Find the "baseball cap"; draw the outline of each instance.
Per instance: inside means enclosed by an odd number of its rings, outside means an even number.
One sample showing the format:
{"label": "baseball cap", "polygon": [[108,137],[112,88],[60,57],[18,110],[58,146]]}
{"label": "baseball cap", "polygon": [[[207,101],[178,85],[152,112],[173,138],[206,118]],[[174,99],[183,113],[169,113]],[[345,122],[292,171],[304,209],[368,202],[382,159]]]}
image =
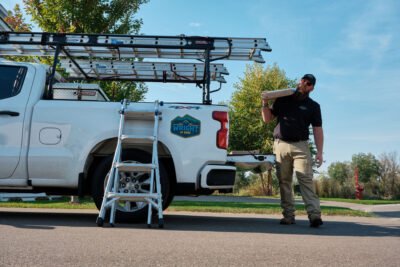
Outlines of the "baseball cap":
{"label": "baseball cap", "polygon": [[312,74],[305,74],[302,78],[302,79],[306,79],[307,80],[314,85],[315,85],[316,81],[316,79],[314,75]]}

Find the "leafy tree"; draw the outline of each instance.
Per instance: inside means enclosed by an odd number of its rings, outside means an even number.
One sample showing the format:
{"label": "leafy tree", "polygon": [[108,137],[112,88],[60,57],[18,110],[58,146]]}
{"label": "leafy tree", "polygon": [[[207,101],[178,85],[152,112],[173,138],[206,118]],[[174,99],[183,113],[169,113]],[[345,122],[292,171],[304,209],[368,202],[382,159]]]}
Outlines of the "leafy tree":
{"label": "leafy tree", "polygon": [[8,15],[9,16],[5,17],[5,20],[10,26],[14,31],[27,32],[31,31],[32,27],[29,23],[26,22],[19,5],[17,3],[12,11],[8,11]]}
{"label": "leafy tree", "polygon": [[386,197],[394,198],[399,199],[400,197],[400,165],[399,158],[397,152],[391,152],[389,153],[384,153],[380,155],[381,173],[381,186],[385,196]]}
{"label": "leafy tree", "polygon": [[334,179],[340,183],[342,185],[351,175],[350,164],[347,162],[333,162],[328,168],[328,174],[330,178]]}
{"label": "leafy tree", "polygon": [[285,72],[279,68],[275,63],[273,66],[267,66],[265,70],[260,64],[255,63],[253,66],[248,65],[243,78],[240,78],[240,82],[235,84],[236,91],[233,94],[229,106],[230,128],[229,150],[258,150],[262,153],[272,153],[273,143],[273,135],[274,123],[265,123],[262,121],[261,110],[262,103],[261,98],[261,93],[266,90],[270,91],[280,89],[292,87],[296,87],[296,81],[291,79],[287,78]]}
{"label": "leafy tree", "polygon": [[[27,14],[31,15],[32,19],[43,31],[48,32],[85,33],[101,33],[124,34],[138,34],[143,21],[134,17],[141,4],[148,3],[148,0],[23,0]],[[148,88],[144,83],[104,81],[100,83],[102,88],[110,99],[118,101],[124,98],[134,102],[142,100],[147,92]],[[19,7],[16,6],[15,14],[9,14],[19,19],[14,19],[14,21],[21,22],[21,27],[15,27],[15,31],[32,29],[23,20]],[[40,58],[41,63],[52,65],[52,58]]]}
{"label": "leafy tree", "polygon": [[[8,10],[8,16],[4,18],[7,23],[9,24],[10,28],[14,31],[26,32],[30,32],[32,28],[31,24],[27,23],[24,17],[19,5],[17,3],[12,11]],[[8,60],[12,61],[25,62],[35,62],[35,57],[29,56],[2,56]]]}
{"label": "leafy tree", "polygon": [[357,166],[359,181],[362,182],[369,182],[374,180],[378,180],[380,176],[381,166],[379,162],[375,157],[373,154],[369,153],[367,154],[363,153],[359,153],[354,155],[353,154],[352,159],[351,166],[354,171],[355,167],[356,166]]}
{"label": "leafy tree", "polygon": [[143,21],[134,17],[141,4],[148,2],[148,0],[23,0],[27,14],[31,15],[34,22],[43,30],[49,32],[89,33],[104,33],[127,34],[138,34]]}

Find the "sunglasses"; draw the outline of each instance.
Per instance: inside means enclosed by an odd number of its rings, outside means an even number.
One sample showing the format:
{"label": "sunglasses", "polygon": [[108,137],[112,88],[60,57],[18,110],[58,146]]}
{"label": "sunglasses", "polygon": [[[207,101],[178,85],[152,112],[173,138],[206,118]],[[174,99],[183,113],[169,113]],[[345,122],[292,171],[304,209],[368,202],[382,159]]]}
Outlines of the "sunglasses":
{"label": "sunglasses", "polygon": [[307,82],[306,84],[307,86],[311,86],[313,84],[311,82]]}

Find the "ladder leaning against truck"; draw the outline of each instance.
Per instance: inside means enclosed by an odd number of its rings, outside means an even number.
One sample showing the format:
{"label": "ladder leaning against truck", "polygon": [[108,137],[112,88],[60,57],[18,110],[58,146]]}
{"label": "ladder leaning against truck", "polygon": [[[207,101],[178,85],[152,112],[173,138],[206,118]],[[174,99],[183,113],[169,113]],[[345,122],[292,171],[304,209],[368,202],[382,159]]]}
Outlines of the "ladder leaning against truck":
{"label": "ladder leaning against truck", "polygon": [[[229,126],[228,107],[221,105],[212,105],[210,94],[219,90],[228,72],[222,64],[213,63],[218,60],[251,60],[264,63],[261,52],[271,50],[265,38],[237,38],[174,36],[161,36],[96,34],[0,32],[0,56],[52,56],[54,61],[51,67],[35,63],[8,61],[0,57],[0,192],[44,192],[51,194],[91,195],[100,213],[96,223],[101,226],[109,210],[111,225],[115,220],[126,221],[146,221],[150,227],[153,209],[157,214],[159,226],[163,226],[162,210],[168,207],[175,195],[191,195],[210,194],[216,190],[227,192],[232,190],[237,167],[262,170],[270,169],[275,160],[275,155],[227,155]],[[202,103],[165,103],[161,101],[129,103],[126,99],[122,104],[110,101],[98,85],[86,82],[103,80],[113,81],[193,83],[202,89]],[[220,83],[219,89],[211,90],[211,83]],[[68,74],[64,78],[57,71]],[[173,61],[167,62],[158,60],[169,59]]]}

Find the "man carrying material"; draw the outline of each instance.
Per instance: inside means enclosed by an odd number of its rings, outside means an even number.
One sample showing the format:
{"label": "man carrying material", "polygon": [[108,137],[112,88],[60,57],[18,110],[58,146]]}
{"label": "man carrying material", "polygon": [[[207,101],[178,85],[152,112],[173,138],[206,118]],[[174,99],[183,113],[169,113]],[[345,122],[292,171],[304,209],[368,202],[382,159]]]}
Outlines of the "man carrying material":
{"label": "man carrying material", "polygon": [[320,203],[318,197],[315,193],[313,182],[312,159],[308,143],[309,135],[309,125],[312,125],[317,152],[315,159],[319,168],[322,164],[323,160],[323,132],[320,105],[309,97],[309,93],[314,90],[316,80],[313,74],[306,74],[299,82],[296,91],[291,95],[279,98],[274,103],[271,108],[268,105],[268,99],[263,95],[262,117],[264,122],[270,122],[277,116],[277,124],[274,130],[274,154],[276,154],[276,162],[277,176],[279,180],[281,199],[281,206],[283,210],[283,217],[280,221],[281,224],[295,224],[295,207],[292,192],[292,178],[294,169],[299,183],[301,192],[306,208],[311,227],[318,227],[323,224],[321,217]]}

